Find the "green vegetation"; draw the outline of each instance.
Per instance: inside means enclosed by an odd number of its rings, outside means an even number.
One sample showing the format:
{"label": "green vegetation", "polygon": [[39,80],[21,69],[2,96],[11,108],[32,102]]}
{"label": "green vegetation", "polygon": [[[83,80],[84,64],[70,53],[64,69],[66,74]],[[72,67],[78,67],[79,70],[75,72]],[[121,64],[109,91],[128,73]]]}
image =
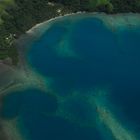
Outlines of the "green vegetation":
{"label": "green vegetation", "polygon": [[68,6],[70,6],[78,10],[81,9],[79,10],[94,11],[102,11],[110,13],[114,13],[127,12],[140,12],[140,0],[49,0],[53,2],[54,2],[54,1],[62,4]]}
{"label": "green vegetation", "polygon": [[138,12],[139,14],[140,10],[140,0],[110,0],[110,1],[113,5],[113,11],[114,13],[123,12],[135,12],[133,13]]}
{"label": "green vegetation", "polygon": [[8,56],[12,58],[14,64],[18,63],[18,54],[16,50],[17,50],[14,44],[14,40],[18,38],[21,34],[23,34],[29,29],[37,23],[44,21],[56,16],[61,15],[72,12],[83,11],[91,12],[96,11],[104,12],[114,14],[112,13],[129,12],[140,12],[140,0],[0,0],[0,59],[4,59]]}
{"label": "green vegetation", "polygon": [[15,5],[14,4],[14,0],[1,0],[0,3],[0,24],[2,24],[3,20],[2,22],[1,15],[6,14],[6,13],[5,9],[9,6]]}

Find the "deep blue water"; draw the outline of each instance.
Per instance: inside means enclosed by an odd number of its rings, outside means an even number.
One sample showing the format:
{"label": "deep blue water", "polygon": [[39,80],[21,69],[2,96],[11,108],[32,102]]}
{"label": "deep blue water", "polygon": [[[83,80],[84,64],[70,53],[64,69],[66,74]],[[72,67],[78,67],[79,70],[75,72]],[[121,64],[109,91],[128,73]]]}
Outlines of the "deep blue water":
{"label": "deep blue water", "polygon": [[[101,20],[94,18],[86,18],[80,19],[74,22],[69,22],[68,17],[62,21],[58,21],[51,26],[38,40],[34,42],[27,54],[27,60],[36,71],[45,77],[51,77],[53,80],[51,87],[56,94],[65,98],[77,90],[81,95],[74,98],[68,98],[64,107],[68,112],[72,112],[81,122],[86,119],[91,119],[90,111],[93,110],[89,107],[88,103],[84,105],[84,103],[80,102],[91,89],[95,89],[99,87],[102,87],[106,89],[110,92],[108,97],[110,101],[109,102],[115,107],[117,111],[120,111],[119,115],[121,120],[127,120],[129,127],[133,127],[138,131],[140,131],[140,127],[136,124],[140,124],[140,112],[139,108],[140,104],[140,51],[140,27],[136,28],[128,27],[123,30],[119,30],[113,31],[105,26]],[[3,114],[5,118],[12,118],[16,116],[20,116],[21,121],[29,131],[31,140],[54,140],[58,139],[77,140],[104,140],[100,132],[97,128],[84,127],[66,119],[54,115],[57,108],[58,99],[43,93],[37,90],[28,90],[21,93],[11,94],[4,98],[5,104],[2,114]],[[75,56],[60,55],[59,51],[62,51],[61,54],[64,53],[61,47],[67,48],[68,43],[71,50],[77,55]],[[61,46],[62,43],[65,46]],[[82,94],[83,98],[81,98]]]}
{"label": "deep blue water", "polygon": [[39,90],[31,89],[20,92],[15,92],[8,95],[3,98],[4,105],[2,111],[2,115],[3,117],[8,119],[9,118],[14,118],[19,115],[23,114],[27,112],[34,113],[50,113],[48,114],[55,112],[57,108],[57,99],[53,96],[49,94],[43,92]]}
{"label": "deep blue water", "polygon": [[[140,28],[127,28],[113,32],[104,25],[100,20],[93,18],[86,18],[86,19],[78,21],[73,26],[69,25],[69,27],[64,25],[62,26],[55,24],[39,39],[37,43],[35,43],[29,53],[29,60],[36,70],[42,74],[53,78],[55,82],[53,88],[58,92],[63,95],[71,93],[74,89],[78,90],[87,91],[91,88],[106,86],[111,88],[111,100],[123,113],[128,120],[133,123],[140,123],[140,113],[139,108],[140,104],[139,100],[140,96],[140,85],[139,87],[140,79]],[[56,53],[54,47],[59,47],[57,44],[62,41],[65,36],[72,49],[78,56],[77,58],[73,57],[62,57]],[[69,23],[64,23],[67,25]],[[69,34],[67,33],[72,32]]]}
{"label": "deep blue water", "polygon": [[86,140],[84,139],[91,140],[95,139],[99,140],[103,140],[99,132],[95,128],[85,127],[81,127],[75,123],[73,123],[65,119],[60,117],[54,116],[55,111],[57,110],[57,106],[58,106],[56,97],[42,91],[35,89],[30,89],[24,91],[18,92],[14,92],[9,95],[4,97],[3,100],[3,108],[1,112],[1,117],[9,120],[18,117],[19,125],[19,129],[23,135],[28,137],[29,139],[34,140],[40,140],[38,139],[45,140],[47,139],[52,140],[56,140],[60,139],[65,140],[65,139],[69,140],[73,139],[77,139]]}
{"label": "deep blue water", "polygon": [[[136,122],[140,123],[140,113],[139,109],[140,85],[139,87],[140,79],[140,28],[131,28],[127,27],[122,30],[117,30],[113,32],[104,25],[102,21],[94,18],[86,18],[83,20],[75,21],[73,26],[69,25],[69,20],[61,25],[62,24],[54,24],[38,41],[34,43],[31,50],[30,50],[28,58],[33,67],[35,67],[38,72],[42,74],[53,78],[55,82],[53,88],[58,92],[63,95],[70,93],[75,89],[85,91],[91,88],[103,86],[111,87],[111,98],[115,104],[117,104],[126,116]],[[64,37],[70,45],[72,50],[79,56],[77,58],[73,57],[62,57],[56,53],[55,47],[60,47],[56,44],[58,44],[62,41]]]}

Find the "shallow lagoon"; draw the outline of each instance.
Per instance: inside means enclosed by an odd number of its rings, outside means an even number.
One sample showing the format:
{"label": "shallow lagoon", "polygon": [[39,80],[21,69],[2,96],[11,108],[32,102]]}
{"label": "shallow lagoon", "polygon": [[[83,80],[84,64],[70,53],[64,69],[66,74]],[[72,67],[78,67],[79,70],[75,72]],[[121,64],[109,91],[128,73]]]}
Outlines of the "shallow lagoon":
{"label": "shallow lagoon", "polygon": [[[66,18],[53,22],[43,35],[33,42],[27,54],[27,60],[34,71],[42,75],[44,79],[49,77],[53,81],[50,86],[52,93],[43,92],[39,90],[27,90],[22,92],[21,94],[15,93],[5,97],[2,116],[7,119],[11,119],[18,116],[19,118],[19,126],[24,124],[24,131],[22,127],[22,134],[26,133],[25,130],[27,130],[27,137],[32,140],[37,140],[41,138],[43,140],[48,139],[52,140],[61,139],[85,139],[89,140],[93,139],[98,140],[114,139],[121,140],[125,139],[130,140],[136,140],[140,131],[138,124],[140,123],[140,117],[139,108],[140,104],[139,100],[140,94],[140,60],[140,26],[134,27],[133,26],[121,27],[115,30],[107,27],[100,18],[90,17],[85,17],[81,18]],[[48,98],[49,95],[54,98]]]}

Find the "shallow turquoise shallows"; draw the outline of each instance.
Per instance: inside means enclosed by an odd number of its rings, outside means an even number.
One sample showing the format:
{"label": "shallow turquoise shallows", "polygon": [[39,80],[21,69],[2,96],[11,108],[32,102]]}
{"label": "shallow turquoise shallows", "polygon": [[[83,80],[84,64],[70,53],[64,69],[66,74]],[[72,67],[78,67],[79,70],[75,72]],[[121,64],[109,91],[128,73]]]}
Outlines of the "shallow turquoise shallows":
{"label": "shallow turquoise shallows", "polygon": [[[30,46],[30,49],[27,54],[28,63],[32,66],[35,71],[47,79],[48,77],[52,79],[51,88],[55,96],[44,94],[38,90],[26,90],[19,94],[15,93],[5,97],[4,99],[5,103],[2,115],[8,119],[19,116],[21,124],[24,124],[24,129],[26,129],[28,133],[27,134],[30,140],[110,140],[125,140],[138,140],[130,134],[132,128],[132,133],[138,137],[138,132],[140,132],[140,127],[136,124],[140,124],[140,113],[139,109],[140,103],[139,98],[140,100],[140,27],[135,28],[126,27],[123,29],[117,30],[112,30],[105,25],[101,20],[93,17],[75,18],[73,21],[68,18],[64,18],[63,20],[54,21],[44,34]],[[22,129],[22,133],[26,131]]]}

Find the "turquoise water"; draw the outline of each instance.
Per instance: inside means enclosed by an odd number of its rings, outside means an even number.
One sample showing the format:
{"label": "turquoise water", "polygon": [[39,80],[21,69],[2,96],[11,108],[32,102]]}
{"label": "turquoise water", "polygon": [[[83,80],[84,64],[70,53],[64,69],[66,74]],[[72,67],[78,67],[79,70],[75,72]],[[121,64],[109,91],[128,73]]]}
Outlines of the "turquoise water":
{"label": "turquoise water", "polygon": [[4,105],[2,112],[3,117],[8,119],[9,118],[15,118],[17,116],[25,113],[25,114],[30,112],[31,113],[48,113],[50,114],[54,112],[57,108],[57,100],[54,96],[47,94],[42,91],[33,89],[29,89],[22,92],[17,92],[11,93],[11,94],[7,96],[3,99]]}
{"label": "turquoise water", "polygon": [[[112,69],[115,69],[113,62],[117,61],[119,53],[117,48],[115,35],[103,25],[103,23],[97,19],[91,18],[92,19],[87,19],[80,21],[74,25],[71,30],[71,24],[68,27],[68,23],[64,23],[67,25],[59,25],[55,24],[35,43],[30,51],[29,60],[33,66],[37,69],[37,71],[44,75],[54,78],[55,80],[54,88],[62,94],[69,94],[67,93],[76,88],[77,89],[87,89],[94,86],[108,84],[112,77],[108,76],[113,72]],[[71,48],[77,55],[77,57],[61,57],[54,48],[62,47],[58,45],[65,40],[67,41]],[[64,50],[66,46],[67,47],[64,43]],[[72,33],[68,33],[71,31],[72,29]],[[99,47],[93,47],[97,45]],[[104,72],[101,70],[104,69]],[[93,27],[94,24],[94,29]]]}
{"label": "turquoise water", "polygon": [[[54,91],[53,96],[45,92],[33,89],[24,91],[20,93],[15,92],[4,98],[4,105],[2,113],[2,117],[9,119],[19,116],[21,122],[29,132],[29,139],[34,140],[52,140],[61,139],[74,140],[78,139],[85,140],[103,140],[110,139],[112,140],[117,139],[117,135],[124,135],[125,139],[129,140],[126,135],[130,133],[118,132],[116,127],[111,127],[118,123],[122,124],[123,128],[128,128],[138,134],[140,131],[138,124],[140,124],[140,113],[139,108],[140,104],[139,100],[140,96],[140,40],[140,27],[135,28],[129,27],[119,30],[111,31],[100,19],[89,17],[84,17],[71,22],[68,18],[52,23],[51,27],[36,41],[32,45],[27,54],[27,60],[34,70],[45,77],[50,77],[53,81],[50,88]],[[103,118],[103,124],[99,123],[99,118]],[[109,110],[108,114],[104,116],[106,109]],[[100,96],[98,91],[99,89],[103,92]],[[120,138],[117,140],[125,140]],[[135,138],[131,138],[131,140],[135,140]]]}
{"label": "turquoise water", "polygon": [[102,140],[97,130],[89,127],[80,127],[79,125],[70,122],[65,119],[55,116],[54,114],[57,109],[58,104],[57,101],[56,97],[42,91],[35,89],[30,89],[24,91],[11,93],[10,95],[5,97],[4,100],[4,107],[1,113],[3,118],[8,119],[12,119],[18,117],[19,117],[19,125],[24,126],[24,128],[20,128],[22,134],[24,135],[28,135],[27,137],[32,140],[37,140],[41,139],[42,140],[46,140],[46,138],[51,140],[62,139],[62,140],[69,139],[67,140],[76,139],[80,139],[84,140],[86,139],[91,140],[95,138],[99,140]]}

